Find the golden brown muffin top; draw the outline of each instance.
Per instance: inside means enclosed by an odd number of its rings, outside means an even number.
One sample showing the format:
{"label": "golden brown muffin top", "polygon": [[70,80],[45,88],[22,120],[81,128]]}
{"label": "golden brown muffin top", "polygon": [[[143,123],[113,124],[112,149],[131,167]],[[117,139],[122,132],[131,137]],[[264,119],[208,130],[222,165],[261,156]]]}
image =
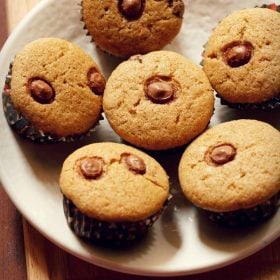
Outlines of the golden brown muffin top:
{"label": "golden brown muffin top", "polygon": [[109,222],[132,221],[136,221],[144,219],[158,212],[163,206],[169,195],[169,185],[168,176],[158,162],[146,154],[136,149],[123,144],[111,143],[97,143],[82,147],[70,155],[64,162],[60,178],[60,185],[62,193],[75,204],[76,207],[83,213],[91,217]]}
{"label": "golden brown muffin top", "polygon": [[205,49],[204,58],[204,69],[212,85],[222,98],[231,103],[261,103],[279,95],[280,91],[280,13],[266,8],[253,8],[234,12],[220,22],[211,35]]}
{"label": "golden brown muffin top", "polygon": [[[85,133],[98,122],[102,108],[102,87],[104,87],[105,80],[99,72],[99,68],[90,56],[86,54],[81,48],[65,40],[54,38],[44,38],[32,42],[27,45],[17,54],[12,67],[11,92],[11,96],[14,106],[24,117],[28,119],[35,128],[44,132],[63,137],[72,135]],[[98,75],[93,78],[93,72]],[[96,80],[93,86],[92,78]]]}
{"label": "golden brown muffin top", "polygon": [[165,1],[147,0],[143,1],[139,0],[82,0],[82,19],[85,23],[87,29],[97,45],[103,50],[116,56],[128,57],[134,54],[145,53],[163,48],[167,44],[176,36],[181,28],[184,10],[184,4],[182,0]]}
{"label": "golden brown muffin top", "polygon": [[157,51],[141,56],[134,56],[130,59],[120,64],[112,73],[107,83],[103,101],[104,111],[109,122],[113,129],[123,138],[127,141],[137,146],[153,150],[162,150],[177,147],[187,143],[199,134],[206,128],[213,113],[214,99],[213,92],[209,82],[203,71],[196,65],[184,57],[176,53],[167,51]]}
{"label": "golden brown muffin top", "polygon": [[218,212],[224,212],[250,208],[262,203],[280,191],[280,132],[276,129],[266,123],[254,120],[238,120],[220,124],[208,130],[194,141],[186,150],[183,155],[179,165],[179,177],[182,189],[187,198],[198,207]]}

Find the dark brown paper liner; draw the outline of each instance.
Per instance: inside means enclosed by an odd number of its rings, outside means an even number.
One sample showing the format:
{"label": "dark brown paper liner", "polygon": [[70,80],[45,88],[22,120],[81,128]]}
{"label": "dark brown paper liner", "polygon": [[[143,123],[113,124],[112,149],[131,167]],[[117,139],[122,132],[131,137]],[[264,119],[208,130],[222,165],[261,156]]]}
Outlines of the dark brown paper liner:
{"label": "dark brown paper liner", "polygon": [[[46,143],[69,142],[73,142],[84,138],[89,135],[94,131],[96,126],[99,125],[99,121],[87,132],[82,134],[72,135],[64,137],[60,137],[52,134],[46,133],[40,130],[37,130],[28,119],[15,109],[10,95],[11,87],[12,64],[11,62],[8,74],[6,77],[4,88],[2,95],[3,107],[5,116],[9,125],[21,136],[27,139],[29,139],[37,143]],[[101,115],[100,120],[103,119]]]}
{"label": "dark brown paper liner", "polygon": [[280,105],[280,95],[264,102],[260,103],[231,103],[222,98],[219,94],[216,94],[216,97],[220,98],[220,101],[222,105],[226,105],[230,108],[244,110],[252,109],[253,110],[257,110],[270,111],[275,109],[279,107]]}
{"label": "dark brown paper liner", "polygon": [[252,226],[263,222],[273,216],[276,212],[279,206],[280,192],[278,193],[263,203],[251,208],[239,210],[228,212],[222,212],[220,213],[207,210],[202,210],[205,215],[213,222],[223,226],[230,227],[241,227]]}
{"label": "dark brown paper liner", "polygon": [[[231,103],[222,98],[217,92],[216,97],[220,98],[220,103],[223,105],[227,105],[229,108],[243,110],[257,110],[270,111],[280,107],[280,93],[275,97],[266,101],[259,103]],[[266,8],[274,10],[280,12],[280,5],[276,5],[275,3],[271,4],[264,4],[259,7],[262,8]],[[204,61],[203,59],[200,63],[201,67],[202,65],[203,67]],[[203,46],[204,50],[207,45],[207,43]]]}
{"label": "dark brown paper liner", "polygon": [[[259,7],[262,8],[266,8],[274,10],[280,12],[280,5],[278,5],[274,3],[270,4],[264,4]],[[258,7],[257,5],[256,7]]]}
{"label": "dark brown paper liner", "polygon": [[73,231],[77,236],[87,240],[95,242],[99,244],[107,245],[112,246],[125,246],[130,245],[134,243],[134,241],[138,240],[145,236],[149,229],[156,221],[167,206],[168,202],[170,198],[166,201],[163,207],[156,213],[142,220],[134,222],[108,222],[99,220],[88,216],[84,214],[74,205],[72,201],[63,196],[63,201],[64,213],[68,224]]}

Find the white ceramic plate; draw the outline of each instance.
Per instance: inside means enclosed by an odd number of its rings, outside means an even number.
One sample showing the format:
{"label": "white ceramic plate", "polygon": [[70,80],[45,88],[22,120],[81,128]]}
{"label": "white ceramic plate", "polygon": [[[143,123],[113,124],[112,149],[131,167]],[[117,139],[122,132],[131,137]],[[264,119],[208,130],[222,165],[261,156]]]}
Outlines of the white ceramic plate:
{"label": "white ceramic plate", "polygon": [[[59,190],[58,181],[60,169],[65,157],[75,149],[93,141],[120,141],[104,120],[92,137],[84,141],[71,144],[37,145],[21,139],[13,134],[6,122],[2,110],[0,110],[0,127],[1,131],[0,148],[0,168],[1,180],[8,195],[25,218],[47,238],[68,252],[91,263],[114,270],[135,274],[164,276],[194,274],[227,265],[243,258],[259,250],[280,236],[280,211],[268,222],[256,228],[244,230],[230,230],[222,229],[202,219],[191,205],[182,197],[177,180],[177,167],[181,152],[173,153],[164,153],[156,157],[166,169],[171,177],[174,199],[168,209],[150,232],[146,239],[130,249],[122,251],[105,249],[84,243],[75,236],[68,227],[65,220],[62,207],[62,198]],[[45,0],[40,3],[21,23],[9,38],[2,50],[0,58],[0,85],[4,85],[4,79],[14,55],[28,42],[40,37],[47,37],[51,36],[65,38],[78,44],[94,57],[108,76],[119,60],[100,52],[90,41],[86,36],[80,18],[78,0]],[[198,64],[201,59],[201,52],[211,30],[219,20],[233,10],[246,7],[253,7],[263,1],[242,1],[222,0],[218,1],[194,0],[187,3],[184,25],[180,34],[167,49],[176,51],[189,57]],[[233,119],[242,118],[255,118],[267,121],[279,128],[279,113],[258,113],[257,115],[239,114],[235,111],[221,106],[216,102],[216,109],[211,125]]]}

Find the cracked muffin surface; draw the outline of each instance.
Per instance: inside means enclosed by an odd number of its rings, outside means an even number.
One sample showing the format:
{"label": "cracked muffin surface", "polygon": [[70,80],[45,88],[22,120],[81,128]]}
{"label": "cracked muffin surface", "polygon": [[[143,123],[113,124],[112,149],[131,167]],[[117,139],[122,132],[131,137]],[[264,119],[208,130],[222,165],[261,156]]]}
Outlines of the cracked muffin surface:
{"label": "cracked muffin surface", "polygon": [[[11,98],[13,105],[37,130],[61,137],[85,133],[97,123],[100,117],[102,109],[102,96],[100,88],[104,87],[105,81],[98,69],[99,68],[90,56],[85,53],[81,48],[65,40],[54,38],[39,39],[28,44],[16,55],[12,68],[11,85]],[[95,75],[102,80],[98,85],[90,80],[89,73],[92,74],[93,70]]]}
{"label": "cracked muffin surface", "polygon": [[[60,177],[60,187],[63,194],[76,205],[79,210],[90,217],[110,222],[133,221],[144,219],[156,213],[161,209],[168,198],[169,194],[169,179],[166,173],[159,163],[151,157],[144,153],[136,149],[123,144],[109,143],[97,143],[85,146],[77,150],[68,157],[64,162]],[[86,177],[81,162],[86,159],[94,159],[102,162],[102,170],[99,169],[98,176],[92,177]],[[94,169],[87,167],[87,171]]]}
{"label": "cracked muffin surface", "polygon": [[280,134],[278,130],[266,123],[254,120],[238,120],[220,124],[208,130],[194,141],[190,145],[183,154],[179,166],[179,178],[182,189],[186,197],[197,206],[201,208],[216,212],[227,212],[242,209],[247,209],[262,204],[280,191]]}
{"label": "cracked muffin surface", "polygon": [[152,150],[163,150],[178,147],[187,143],[199,134],[206,128],[213,113],[214,101],[213,91],[207,78],[201,68],[177,53],[165,51],[158,51],[143,55],[132,56],[129,60],[122,63],[115,69],[108,80],[104,96],[103,103],[104,111],[109,122],[113,129],[125,140],[137,146]]}
{"label": "cracked muffin surface", "polygon": [[182,0],[165,0],[163,1],[151,0],[82,0],[82,18],[86,28],[98,46],[103,50],[116,56],[127,57],[134,54],[145,53],[163,48],[167,44],[178,34],[182,24],[184,9],[184,4]]}
{"label": "cracked muffin surface", "polygon": [[212,85],[220,97],[229,103],[236,104],[255,104],[265,102],[279,96],[280,92],[280,13],[271,9],[263,8],[253,8],[239,11],[233,13],[221,21],[213,31],[206,45],[204,55],[204,70],[208,77]]}

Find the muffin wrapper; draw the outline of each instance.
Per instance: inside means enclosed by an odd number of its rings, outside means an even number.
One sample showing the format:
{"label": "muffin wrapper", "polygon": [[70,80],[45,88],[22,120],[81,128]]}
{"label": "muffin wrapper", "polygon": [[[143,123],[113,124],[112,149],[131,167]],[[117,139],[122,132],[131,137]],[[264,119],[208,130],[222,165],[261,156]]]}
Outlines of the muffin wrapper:
{"label": "muffin wrapper", "polygon": [[[83,24],[83,28],[86,32],[86,36],[89,36],[91,38],[91,42],[94,42],[94,40],[87,28],[86,24],[85,24],[83,16],[80,18],[80,20]],[[82,1],[78,4],[80,11],[81,15],[83,15],[83,0],[80,0]]]}
{"label": "muffin wrapper", "polygon": [[[220,101],[222,105],[227,105],[229,108],[243,110],[257,110],[270,111],[275,109],[276,108],[280,107],[280,92],[277,96],[264,102],[258,103],[231,103],[222,98],[219,94],[216,94],[216,97],[220,98]],[[271,4],[264,4],[259,7],[262,8],[266,8],[274,10],[280,12],[280,5],[276,5],[275,3]],[[202,65],[203,67],[204,61],[203,59],[200,63],[201,67]],[[204,50],[207,45],[207,43],[203,46]],[[202,55],[203,57],[203,52]]]}
{"label": "muffin wrapper", "polygon": [[[12,63],[11,62],[8,74],[6,77],[4,89],[2,95],[4,113],[8,123],[19,135],[23,137],[31,140],[37,143],[45,143],[68,142],[72,142],[83,139],[85,136],[89,136],[95,129],[96,126],[99,125],[99,120],[88,132],[78,135],[74,135],[63,137],[61,137],[44,132],[35,128],[28,119],[24,117],[21,113],[17,111],[13,104],[10,94],[11,90]],[[101,115],[100,120],[104,119]]]}
{"label": "muffin wrapper", "polygon": [[63,201],[64,213],[68,224],[75,234],[81,238],[101,244],[112,246],[124,246],[131,245],[135,241],[140,239],[145,236],[148,230],[156,221],[167,206],[169,201],[171,197],[166,201],[164,205],[159,211],[145,219],[139,221],[133,222],[108,222],[99,220],[88,216],[79,211],[79,209],[74,205],[72,201],[63,196]]}
{"label": "muffin wrapper", "polygon": [[[267,8],[280,12],[280,5],[278,5],[274,3],[270,4],[264,4],[259,7],[262,8]],[[258,7],[257,5],[256,7]]]}
{"label": "muffin wrapper", "polygon": [[207,210],[202,210],[211,221],[220,225],[228,227],[241,227],[252,226],[263,222],[275,214],[279,206],[280,192],[279,192],[265,202],[254,207],[247,209],[238,210],[229,212],[222,212],[220,213]]}
{"label": "muffin wrapper", "polygon": [[220,98],[220,101],[222,105],[226,105],[230,108],[242,110],[250,109],[255,110],[271,111],[280,106],[280,95],[264,102],[260,103],[230,103],[217,94],[216,93],[216,97]]}

